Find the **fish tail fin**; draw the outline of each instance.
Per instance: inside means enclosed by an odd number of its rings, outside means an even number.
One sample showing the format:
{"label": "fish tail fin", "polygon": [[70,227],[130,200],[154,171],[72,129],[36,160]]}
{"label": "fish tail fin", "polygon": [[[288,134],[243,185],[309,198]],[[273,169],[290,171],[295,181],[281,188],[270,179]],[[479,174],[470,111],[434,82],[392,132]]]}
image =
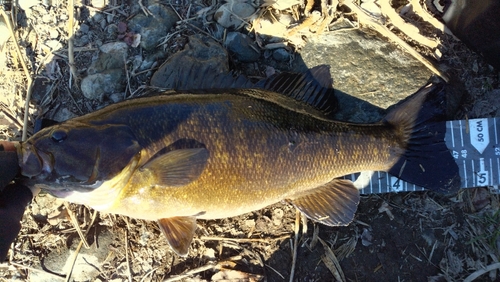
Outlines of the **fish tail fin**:
{"label": "fish tail fin", "polygon": [[416,93],[388,112],[383,122],[395,129],[405,150],[397,162],[388,172],[393,175],[403,180],[431,190],[446,193],[458,190],[461,183],[458,166],[445,142],[446,125],[444,121],[446,117],[446,93],[444,84],[431,84],[423,87]]}

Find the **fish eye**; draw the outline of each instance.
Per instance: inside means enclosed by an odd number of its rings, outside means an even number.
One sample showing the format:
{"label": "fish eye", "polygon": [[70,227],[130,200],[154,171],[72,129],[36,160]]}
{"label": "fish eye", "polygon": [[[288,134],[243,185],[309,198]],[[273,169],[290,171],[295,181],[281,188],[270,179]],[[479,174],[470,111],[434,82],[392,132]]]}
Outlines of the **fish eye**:
{"label": "fish eye", "polygon": [[61,142],[67,138],[67,133],[63,130],[56,130],[52,132],[51,139],[55,142]]}

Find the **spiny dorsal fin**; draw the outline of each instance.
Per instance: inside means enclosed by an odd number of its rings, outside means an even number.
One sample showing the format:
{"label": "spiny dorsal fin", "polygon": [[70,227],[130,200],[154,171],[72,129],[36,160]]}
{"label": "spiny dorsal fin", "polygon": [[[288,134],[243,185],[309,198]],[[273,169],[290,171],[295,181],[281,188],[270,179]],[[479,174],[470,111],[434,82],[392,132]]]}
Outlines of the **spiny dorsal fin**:
{"label": "spiny dorsal fin", "polygon": [[195,217],[171,217],[171,218],[158,219],[158,224],[163,234],[165,235],[168,242],[171,247],[175,252],[177,254],[184,257],[188,254],[188,250],[194,236],[197,226]]}
{"label": "spiny dorsal fin", "polygon": [[295,73],[285,72],[272,76],[257,83],[256,87],[280,93],[301,102],[305,103],[326,114],[328,114],[336,110],[338,106],[338,102],[334,94],[334,90],[332,86],[333,80],[330,74],[329,66],[325,65],[321,65],[313,68],[304,73]]}
{"label": "spiny dorsal fin", "polygon": [[181,186],[186,185],[195,180],[200,176],[204,169],[209,156],[208,150],[204,148],[195,148],[193,149],[180,149],[171,151],[156,157],[146,163],[141,169],[145,169],[150,170],[157,180],[159,185],[170,186]]}
{"label": "spiny dorsal fin", "polygon": [[230,89],[246,89],[257,88],[276,92],[308,105],[327,115],[335,111],[338,106],[338,102],[334,94],[334,90],[332,86],[333,80],[330,74],[330,67],[326,65],[317,66],[304,73],[283,72],[262,80],[254,84],[249,79],[242,75],[237,75],[233,73],[221,73],[214,69],[209,67],[203,67],[192,65],[170,74],[179,76],[172,85],[163,85],[167,89],[173,89],[179,92],[208,93],[214,92],[219,93],[222,91]]}
{"label": "spiny dorsal fin", "polygon": [[290,199],[292,204],[309,218],[323,224],[331,226],[348,225],[353,219],[360,199],[359,190],[355,187],[351,181],[342,179],[335,179],[330,182],[313,190],[307,194],[302,193],[295,198]]}

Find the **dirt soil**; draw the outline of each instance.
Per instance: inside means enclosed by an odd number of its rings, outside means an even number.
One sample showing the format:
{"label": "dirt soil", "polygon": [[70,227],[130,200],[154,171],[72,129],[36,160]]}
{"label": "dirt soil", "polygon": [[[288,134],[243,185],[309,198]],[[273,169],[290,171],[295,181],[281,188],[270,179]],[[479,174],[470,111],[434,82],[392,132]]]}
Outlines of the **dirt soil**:
{"label": "dirt soil", "polygon": [[[46,194],[40,194],[28,208],[22,222],[23,227],[10,253],[9,263],[0,264],[0,281],[63,281],[220,281],[288,281],[292,275],[294,281],[457,281],[499,281],[500,229],[499,196],[486,188],[472,188],[450,195],[420,192],[363,196],[354,221],[347,227],[328,227],[305,220],[289,204],[281,203],[241,216],[219,220],[199,221],[197,235],[186,258],[178,257],[172,252],[155,223],[116,215],[98,213],[87,207],[56,201]],[[73,83],[68,62],[68,10],[63,0],[48,9],[40,4],[30,8],[31,14],[15,8],[15,38],[20,46],[21,56],[17,53],[13,38],[4,45],[0,87],[2,113],[0,127],[1,139],[20,140],[25,110],[24,105],[30,81],[19,60],[26,60],[29,77],[53,75],[47,82],[55,90],[36,105],[31,104],[28,116],[28,136],[32,134],[35,119],[50,110],[59,109],[78,115],[92,111],[110,101],[88,100],[84,98],[77,84]],[[440,33],[435,35],[444,47],[439,63],[456,80],[464,83],[467,94],[456,118],[495,116],[496,107],[489,102],[492,89],[499,89],[499,74],[476,54],[452,36]],[[116,1],[101,9],[77,4],[75,30],[86,24],[89,43],[78,50],[75,67],[79,76],[84,74],[99,43],[106,42],[105,26],[127,21],[136,13],[144,13],[135,3]],[[210,34],[208,27],[185,24],[181,22],[170,32],[174,35],[160,45],[168,56],[181,50],[190,34]],[[251,76],[266,77],[267,59],[263,56],[258,62],[247,64],[231,60],[230,69]],[[155,66],[149,72],[129,78],[127,91],[131,93],[147,84]],[[356,21],[356,15],[340,7],[324,26],[327,33],[329,23],[343,17]],[[191,6],[189,2],[168,3],[159,2],[172,7],[183,17]],[[301,20],[305,20],[304,5],[298,4],[282,12],[296,15]],[[432,51],[398,34],[423,55],[431,59]],[[100,13],[106,20],[98,24],[88,19]],[[52,55],[58,57],[59,65],[46,65]],[[127,60],[129,64],[140,50],[134,49]],[[250,24],[239,30],[244,33],[252,32]],[[291,42],[290,47],[300,54],[300,48]],[[219,3],[203,3],[213,9]],[[90,249],[85,247],[81,237],[85,237]],[[57,258],[67,264],[64,271]],[[97,0],[87,1],[97,7]],[[482,271],[489,266],[491,271]],[[304,36],[315,36],[313,32]]]}

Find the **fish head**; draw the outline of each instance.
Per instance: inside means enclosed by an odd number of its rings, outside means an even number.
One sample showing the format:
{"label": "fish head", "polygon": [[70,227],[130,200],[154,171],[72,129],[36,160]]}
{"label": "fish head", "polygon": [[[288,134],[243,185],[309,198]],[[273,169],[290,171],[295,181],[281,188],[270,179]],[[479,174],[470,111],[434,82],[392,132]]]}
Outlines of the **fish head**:
{"label": "fish head", "polygon": [[41,182],[50,184],[57,189],[64,187],[85,187],[85,189],[92,189],[93,185],[111,179],[123,170],[137,154],[140,154],[140,147],[129,127],[124,125],[97,125],[79,122],[66,122],[42,130],[23,143],[18,150],[19,163],[22,175],[32,179],[39,183]]}

